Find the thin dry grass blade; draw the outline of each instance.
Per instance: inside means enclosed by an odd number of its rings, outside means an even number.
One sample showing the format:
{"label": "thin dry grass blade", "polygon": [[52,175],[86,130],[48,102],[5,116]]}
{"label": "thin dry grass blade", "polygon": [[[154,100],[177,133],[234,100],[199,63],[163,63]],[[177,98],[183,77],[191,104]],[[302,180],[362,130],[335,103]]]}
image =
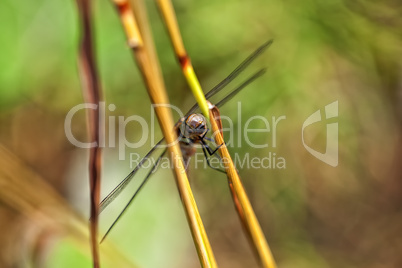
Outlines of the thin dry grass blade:
{"label": "thin dry grass blade", "polygon": [[[0,202],[28,219],[29,223],[36,226],[38,235],[29,243],[35,245],[39,244],[44,245],[48,244],[52,245],[52,239],[57,238],[69,239],[86,254],[90,255],[88,243],[89,236],[88,225],[88,221],[77,214],[61,196],[37,174],[28,168],[14,155],[8,150],[0,145],[0,186]],[[108,267],[135,267],[109,243],[101,248],[102,255],[105,264],[109,264]]]}
{"label": "thin dry grass blade", "polygon": [[210,120],[213,131],[213,137],[217,144],[223,144],[218,148],[227,174],[229,184],[236,209],[253,243],[263,267],[268,268],[276,268],[276,264],[270,249],[256,217],[242,183],[229,153],[223,138],[221,129],[222,124],[219,115],[219,111],[217,107],[211,104],[210,105]]}
{"label": "thin dry grass blade", "polygon": [[158,5],[164,19],[172,43],[183,73],[202,112],[207,119],[209,119],[209,114],[207,102],[198,79],[196,75],[190,59],[188,56],[184,46],[172,4],[170,0],[158,0]]}
{"label": "thin dry grass blade", "polygon": [[[155,110],[160,125],[167,142],[170,146],[168,148],[173,165],[176,181],[189,224],[193,238],[202,267],[217,267],[213,253],[210,245],[199,213],[188,180],[177,139],[176,134],[173,130],[174,123],[170,108],[168,107],[169,103],[154,47],[147,20],[145,7],[143,1],[133,1],[133,13],[128,0],[113,0],[119,12],[129,42],[128,43],[132,49],[137,63],[147,87],[152,103],[156,104]],[[131,29],[139,29],[138,33]],[[131,25],[136,23],[138,20],[138,25]]]}
{"label": "thin dry grass blade", "polygon": [[[99,81],[93,43],[93,37],[91,11],[91,0],[77,0],[78,8],[82,27],[81,34],[81,40],[79,58],[79,68],[82,86],[86,102],[98,105],[101,97]],[[99,268],[99,254],[98,231],[98,220],[100,197],[101,151],[99,146],[100,140],[99,109],[87,109],[87,118],[90,141],[96,143],[96,146],[90,147],[89,168],[90,192],[90,240],[92,249],[93,261],[93,267]]]}
{"label": "thin dry grass blade", "polygon": [[[222,145],[220,151],[223,159],[227,159],[229,163],[225,163],[225,168],[228,175],[229,185],[231,190],[234,203],[245,229],[255,246],[258,255],[265,268],[266,267],[272,268],[277,267],[275,263],[257,219],[254,213],[236,170],[225,145]],[[215,126],[214,132],[218,131],[220,139],[214,139],[219,145],[224,143],[221,130],[222,126],[220,120],[212,119],[211,116],[220,114],[217,108],[206,110],[208,105],[190,60],[185,49],[180,32],[173,7],[170,0],[157,0],[158,4],[167,28],[176,54],[188,83],[204,115],[211,121],[211,125]]]}

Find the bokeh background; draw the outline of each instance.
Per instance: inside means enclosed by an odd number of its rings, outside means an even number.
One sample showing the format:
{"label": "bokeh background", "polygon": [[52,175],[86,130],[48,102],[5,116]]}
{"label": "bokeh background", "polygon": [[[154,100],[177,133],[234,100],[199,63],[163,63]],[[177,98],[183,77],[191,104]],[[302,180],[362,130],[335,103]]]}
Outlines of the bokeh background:
{"label": "bokeh background", "polygon": [[[221,113],[234,118],[234,127],[244,127],[245,121],[253,115],[287,117],[277,125],[277,147],[272,147],[272,135],[268,133],[251,133],[251,139],[255,144],[269,143],[269,148],[257,149],[245,144],[230,149],[231,153],[241,156],[264,157],[272,153],[286,160],[286,168],[257,169],[243,168],[240,173],[256,213],[279,266],[285,268],[315,268],[335,267],[396,268],[402,266],[402,216],[401,212],[402,190],[400,159],[402,155],[401,125],[402,77],[402,7],[398,1],[301,1],[224,0],[220,1],[173,1],[185,44],[205,91],[214,86],[251,52],[267,40],[274,39],[272,47],[225,90],[229,91],[259,68],[268,67],[268,72],[221,109]],[[1,159],[9,161],[10,157],[21,164],[8,178],[2,173],[2,188],[13,181],[32,181],[24,169],[34,172],[54,190],[84,219],[88,219],[89,199],[87,162],[87,151],[73,146],[66,138],[64,130],[65,116],[72,107],[83,102],[77,68],[79,26],[75,2],[55,0],[19,1],[1,0],[0,5],[0,130]],[[166,169],[157,172],[106,241],[137,267],[200,267],[171,171]],[[43,224],[12,206],[32,192],[44,198],[50,190],[34,184],[13,195],[0,195],[0,267],[92,267],[87,244],[78,246],[59,230],[49,231]],[[128,47],[117,15],[110,1],[95,2],[96,49],[102,87],[106,104],[116,104],[116,109],[107,116],[128,116],[136,114],[150,120],[150,101]],[[257,263],[242,229],[232,203],[225,176],[209,169],[190,168],[191,184],[219,267],[256,267]],[[339,165],[333,168],[313,157],[303,146],[301,138],[302,123],[310,114],[338,100],[339,117],[334,120],[339,126]],[[147,1],[152,29],[171,103],[186,111],[194,101],[182,75],[154,1]],[[104,148],[102,196],[106,195],[130,170],[129,153],[145,155],[152,145],[148,143],[139,149],[127,149],[126,161],[119,161],[117,148]],[[317,151],[325,152],[326,122],[322,121],[306,129],[306,143]],[[135,182],[121,199],[101,215],[101,232],[105,231],[136,187]],[[82,140],[86,139],[86,120],[84,112],[80,112],[73,118],[73,133]],[[140,125],[128,124],[125,135],[131,141],[137,141],[142,135]],[[240,123],[237,108],[239,100],[242,106]],[[39,207],[35,213],[46,215],[47,211]],[[48,207],[57,210],[57,203],[49,203]],[[161,137],[160,129],[156,126],[156,137]],[[12,165],[3,164],[2,171],[7,170]],[[264,127],[256,121],[254,127]]]}

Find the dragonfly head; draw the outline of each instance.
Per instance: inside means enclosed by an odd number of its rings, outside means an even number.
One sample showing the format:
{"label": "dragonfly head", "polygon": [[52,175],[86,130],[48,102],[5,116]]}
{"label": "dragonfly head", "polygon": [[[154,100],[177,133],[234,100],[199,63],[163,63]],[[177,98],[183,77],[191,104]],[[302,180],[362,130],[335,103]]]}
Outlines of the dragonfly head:
{"label": "dragonfly head", "polygon": [[200,114],[191,114],[186,118],[185,122],[185,126],[184,135],[188,138],[193,140],[197,140],[203,138],[207,131],[208,131],[206,119]]}

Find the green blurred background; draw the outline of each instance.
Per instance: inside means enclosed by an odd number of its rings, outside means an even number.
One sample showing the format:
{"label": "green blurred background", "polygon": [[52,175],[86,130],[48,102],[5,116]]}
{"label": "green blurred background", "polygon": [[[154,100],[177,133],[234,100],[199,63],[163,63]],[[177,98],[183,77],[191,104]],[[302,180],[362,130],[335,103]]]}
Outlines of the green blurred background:
{"label": "green blurred background", "polygon": [[[401,125],[402,77],[401,55],[402,49],[402,7],[398,1],[329,1],[225,0],[220,1],[173,1],[186,47],[205,91],[214,86],[258,46],[270,39],[275,39],[272,47],[235,81],[229,90],[260,68],[268,67],[267,74],[245,89],[221,110],[221,114],[237,118],[237,102],[241,101],[242,122],[234,121],[234,128],[243,127],[246,120],[256,114],[267,118],[287,116],[277,127],[277,147],[271,147],[272,136],[265,133],[249,134],[255,144],[270,143],[268,148],[256,149],[246,144],[229,149],[234,156],[266,157],[270,152],[286,159],[286,169],[241,169],[240,174],[279,267],[288,268],[363,267],[367,268],[402,267],[401,213],[402,189],[400,160],[402,155]],[[0,142],[59,192],[84,218],[88,218],[89,200],[87,163],[87,151],[71,145],[64,134],[64,119],[69,109],[83,102],[77,67],[77,54],[80,29],[75,2],[54,0],[20,1],[1,0],[0,5]],[[161,170],[156,173],[110,236],[108,241],[139,267],[200,267],[172,174],[171,170]],[[110,116],[128,116],[136,114],[150,120],[150,101],[128,47],[117,15],[110,1],[96,1],[94,8],[97,58],[105,102],[117,106]],[[212,170],[190,168],[191,184],[219,267],[256,267],[257,263],[242,229],[232,203],[225,176]],[[41,241],[42,247],[30,249],[30,220],[1,202],[0,267],[91,267],[90,257],[86,251],[63,239]],[[311,114],[335,101],[339,103],[339,165],[333,168],[315,158],[304,149],[301,138],[302,123]],[[154,1],[147,1],[152,29],[171,103],[186,111],[194,101],[179,67]],[[127,161],[119,161],[117,148],[105,148],[102,183],[103,197],[130,171],[129,153],[146,154],[151,144],[138,149],[126,149]],[[325,149],[325,120],[306,130],[306,143],[322,153]],[[134,184],[124,197],[101,215],[101,234],[105,231],[134,189]],[[82,140],[86,140],[85,113],[79,112],[73,121],[73,133]],[[140,125],[129,124],[125,137],[134,142],[142,136]],[[158,126],[155,136],[162,137]],[[254,127],[264,127],[256,122]]]}

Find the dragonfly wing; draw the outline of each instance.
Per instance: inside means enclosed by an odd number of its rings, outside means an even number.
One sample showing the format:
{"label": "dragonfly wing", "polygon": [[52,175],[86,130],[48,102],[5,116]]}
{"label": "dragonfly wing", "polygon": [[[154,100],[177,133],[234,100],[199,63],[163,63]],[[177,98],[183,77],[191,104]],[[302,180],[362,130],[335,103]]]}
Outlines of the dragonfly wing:
{"label": "dragonfly wing", "polygon": [[[111,203],[115,200],[126,187],[145,162],[164,141],[166,139],[162,138],[146,155],[134,169],[126,176],[124,180],[119,183],[101,202],[100,205],[100,213]],[[175,129],[177,129],[181,125],[185,118],[181,118],[176,124],[174,128]]]}
{"label": "dragonfly wing", "polygon": [[[216,86],[209,91],[205,96],[208,99],[220,91],[233,80],[251,63],[260,55],[272,44],[272,39],[261,46],[249,56],[239,65],[224,79]],[[116,188],[103,199],[100,205],[100,212],[102,212],[114,199],[118,197],[132,179],[136,173],[155,150],[164,141],[164,137],[154,146],[134,169],[126,177]],[[161,160],[166,151],[166,148],[158,159],[154,166],[148,174],[128,203],[106,233],[102,241],[121,217],[129,205],[148,180]],[[263,74],[266,70],[261,70],[255,74],[234,90],[218,103],[216,106],[220,107],[232,98],[247,85]],[[175,128],[180,127],[181,124],[186,117],[191,114],[198,108],[198,104],[195,104],[187,113],[185,117],[182,118],[176,123]]]}
{"label": "dragonfly wing", "polygon": [[[220,91],[227,85],[232,81],[251,63],[260,55],[272,44],[273,40],[269,40],[258,48],[241,63],[224,79],[217,85],[208,92],[205,94],[206,99],[209,99]],[[186,117],[191,114],[198,108],[198,104],[195,104],[187,113],[185,117]]]}
{"label": "dragonfly wing", "polygon": [[221,107],[230,100],[237,94],[245,87],[254,81],[259,77],[263,75],[266,71],[265,67],[264,69],[262,69],[257,72],[245,81],[230,93],[221,100],[214,106]]}
{"label": "dragonfly wing", "polygon": [[116,198],[118,197],[132,179],[136,173],[156,149],[159,145],[161,145],[164,140],[164,138],[162,138],[147,154],[133,170],[126,176],[124,180],[120,182],[118,186],[117,186],[101,201],[100,206],[100,213]]}
{"label": "dragonfly wing", "polygon": [[158,158],[151,170],[148,173],[134,194],[124,208],[117,217],[109,228],[108,230],[103,237],[101,241],[101,243],[102,243],[104,239],[105,239],[112,229],[116,224],[121,217],[122,217],[124,213],[143,187],[155,171],[166,152],[167,150],[166,148]]}
{"label": "dragonfly wing", "polygon": [[262,45],[258,48],[251,54],[238,66],[223,80],[206,94],[206,98],[210,98],[211,97],[217,93],[233,80],[236,77],[251,63],[269,47],[273,42],[273,40],[269,40]]}

